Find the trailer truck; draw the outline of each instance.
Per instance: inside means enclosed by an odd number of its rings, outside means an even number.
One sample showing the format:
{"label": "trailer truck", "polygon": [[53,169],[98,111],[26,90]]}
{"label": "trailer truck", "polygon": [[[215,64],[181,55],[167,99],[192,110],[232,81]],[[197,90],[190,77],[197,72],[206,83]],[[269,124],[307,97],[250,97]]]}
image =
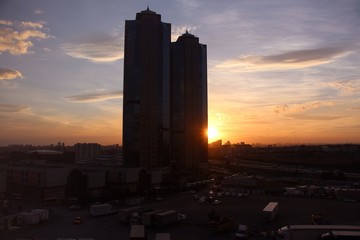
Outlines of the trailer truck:
{"label": "trailer truck", "polygon": [[263,216],[265,220],[265,221],[269,222],[273,221],[277,214],[278,214],[279,206],[278,202],[269,202],[265,208],[263,210]]}
{"label": "trailer truck", "polygon": [[151,212],[155,210],[152,209],[142,209],[140,210],[132,213],[132,214],[129,220],[130,225],[137,225],[142,224],[142,216],[148,212]]}
{"label": "trailer truck", "polygon": [[326,233],[325,233],[321,235],[320,239],[324,239],[331,240],[329,239],[342,240],[359,240],[360,238],[360,231],[331,231]]}
{"label": "trailer truck", "polygon": [[154,219],[154,225],[158,227],[162,227],[168,225],[169,225],[178,221],[178,211],[176,210],[169,210],[167,211],[155,214]]}
{"label": "trailer truck", "polygon": [[235,235],[236,240],[246,240],[248,235],[248,229],[247,225],[239,224],[237,231]]}
{"label": "trailer truck", "polygon": [[131,207],[127,208],[124,208],[119,210],[118,214],[119,220],[122,223],[129,223],[130,217],[131,217],[133,213],[141,211],[143,211],[143,208],[141,207]]}
{"label": "trailer truck", "polygon": [[360,232],[360,226],[346,225],[288,225],[278,229],[277,234],[277,239],[280,240],[316,240],[321,239],[322,235],[332,231],[356,231]]}
{"label": "trailer truck", "polygon": [[142,224],[146,226],[153,226],[154,224],[155,215],[166,211],[163,209],[155,209],[157,210],[150,211],[142,214]]}

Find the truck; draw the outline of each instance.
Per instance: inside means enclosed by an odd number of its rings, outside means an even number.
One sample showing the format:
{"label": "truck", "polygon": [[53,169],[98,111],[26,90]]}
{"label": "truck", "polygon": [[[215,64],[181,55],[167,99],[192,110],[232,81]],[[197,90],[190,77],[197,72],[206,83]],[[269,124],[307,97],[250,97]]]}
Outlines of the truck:
{"label": "truck", "polygon": [[154,225],[158,227],[162,227],[168,225],[169,225],[178,221],[178,211],[176,210],[169,210],[167,211],[155,214],[154,219]]}
{"label": "truck", "polygon": [[26,224],[31,225],[38,224],[40,221],[40,215],[36,213],[30,212],[22,212],[21,214],[23,218],[23,222]]}
{"label": "truck", "polygon": [[289,225],[281,228],[277,230],[277,239],[280,240],[301,240],[305,239],[310,240],[316,240],[321,239],[322,235],[329,232],[334,231],[355,231],[359,232],[360,230],[360,226],[348,225]]}
{"label": "truck", "polygon": [[113,208],[111,204],[94,204],[96,205],[92,205],[89,210],[89,215],[93,217],[103,216],[113,214],[117,212],[116,209]]}
{"label": "truck", "polygon": [[143,225],[132,225],[131,227],[130,236],[130,240],[146,240],[147,238],[145,230],[145,226]]}
{"label": "truck", "polygon": [[16,224],[18,223],[17,220],[19,216],[22,216],[19,214],[11,214],[13,215],[8,215],[3,218],[5,227],[5,229],[10,230],[14,230],[20,228],[21,225]]}
{"label": "truck", "polygon": [[156,214],[161,213],[165,211],[164,209],[155,209],[157,210],[150,211],[142,214],[142,224],[146,226],[150,226],[154,225],[154,219]]}
{"label": "truck", "polygon": [[39,219],[41,223],[42,222],[49,220],[49,210],[45,209],[33,209],[31,212],[35,214],[38,214],[39,215]]}
{"label": "truck", "polygon": [[122,223],[129,223],[130,217],[131,217],[133,213],[141,211],[143,211],[143,208],[141,207],[131,207],[127,208],[124,208],[119,210],[118,214],[119,220]]}
{"label": "truck", "polygon": [[148,212],[152,212],[154,210],[152,209],[142,209],[139,211],[133,212],[129,220],[130,225],[138,225],[142,223],[142,216]]}
{"label": "truck", "polygon": [[215,210],[214,207],[211,212],[210,211],[208,216],[209,218],[209,224],[211,228],[212,229],[219,232],[227,230],[233,227],[233,220],[232,218],[224,217],[220,216]]}
{"label": "truck", "polygon": [[224,217],[220,217],[220,220],[210,221],[210,225],[212,229],[218,232],[220,232],[228,230],[232,228],[233,228],[233,220],[232,218]]}
{"label": "truck", "polygon": [[127,198],[126,200],[126,204],[130,206],[140,205],[141,204],[145,201],[144,198],[145,197],[134,197],[130,198]]}
{"label": "truck", "polygon": [[265,221],[269,222],[273,221],[278,213],[279,207],[279,206],[278,202],[269,202],[265,208],[263,210],[263,217]]}
{"label": "truck", "polygon": [[170,233],[156,233],[155,238],[155,240],[171,240]]}
{"label": "truck", "polygon": [[139,212],[136,212],[132,213],[132,214],[129,220],[130,225],[140,225],[141,223],[141,214]]}
{"label": "truck", "polygon": [[321,235],[320,239],[331,239],[344,240],[342,239],[351,240],[359,240],[360,238],[360,231],[331,231],[326,233],[325,233]]}
{"label": "truck", "polygon": [[248,229],[247,225],[239,224],[237,231],[235,235],[236,240],[246,240],[248,235]]}

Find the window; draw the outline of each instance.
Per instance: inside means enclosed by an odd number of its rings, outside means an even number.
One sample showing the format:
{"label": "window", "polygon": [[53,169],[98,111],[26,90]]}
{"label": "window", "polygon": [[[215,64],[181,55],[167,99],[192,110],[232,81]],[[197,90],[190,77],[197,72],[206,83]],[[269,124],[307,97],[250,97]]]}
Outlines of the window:
{"label": "window", "polygon": [[21,182],[23,183],[27,183],[28,181],[28,172],[23,170],[22,169],[21,174],[22,178],[21,176]]}
{"label": "window", "polygon": [[37,183],[40,187],[42,184],[42,176],[41,172],[38,172],[37,176],[38,174],[38,178]]}

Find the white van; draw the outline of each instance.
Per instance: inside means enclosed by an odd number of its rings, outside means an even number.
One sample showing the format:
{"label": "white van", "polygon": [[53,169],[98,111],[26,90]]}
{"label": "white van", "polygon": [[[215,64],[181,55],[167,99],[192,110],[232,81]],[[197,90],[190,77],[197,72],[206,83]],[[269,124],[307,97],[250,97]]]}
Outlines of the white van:
{"label": "white van", "polygon": [[89,212],[90,216],[94,217],[108,215],[113,214],[117,212],[116,209],[113,208],[111,204],[95,204],[97,205],[92,205],[89,210]]}

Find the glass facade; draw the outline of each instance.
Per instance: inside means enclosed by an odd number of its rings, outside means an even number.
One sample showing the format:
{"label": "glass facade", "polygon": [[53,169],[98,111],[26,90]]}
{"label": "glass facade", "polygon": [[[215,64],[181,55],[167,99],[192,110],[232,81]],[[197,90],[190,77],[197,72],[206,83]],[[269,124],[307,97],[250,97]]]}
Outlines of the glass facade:
{"label": "glass facade", "polygon": [[146,10],[136,14],[136,20],[130,20],[125,22],[124,73],[123,128],[123,159],[126,167],[141,167],[147,169],[169,166],[171,165],[178,174],[196,172],[199,164],[207,162],[207,137],[205,133],[207,126],[207,66],[206,45],[200,44],[198,38],[188,33],[181,36],[175,43],[171,43],[171,24],[161,22],[161,16],[150,10]]}
{"label": "glass facade", "polygon": [[171,28],[170,24],[161,22],[161,16],[149,10],[145,10],[137,14],[136,20],[126,21],[125,25],[124,90],[123,121],[123,130],[124,162],[126,167],[143,167],[149,169],[168,165],[170,141],[169,134],[170,123],[169,106],[169,95],[170,75],[169,71],[170,53],[170,38]]}
{"label": "glass facade", "polygon": [[171,157],[175,160],[177,173],[181,175],[183,174],[196,173],[200,164],[207,161],[207,136],[204,134],[207,128],[207,78],[206,45],[200,44],[198,38],[188,33],[186,33],[179,37],[176,42],[172,43],[172,72],[171,97],[172,121],[171,125],[172,133],[172,146]]}

